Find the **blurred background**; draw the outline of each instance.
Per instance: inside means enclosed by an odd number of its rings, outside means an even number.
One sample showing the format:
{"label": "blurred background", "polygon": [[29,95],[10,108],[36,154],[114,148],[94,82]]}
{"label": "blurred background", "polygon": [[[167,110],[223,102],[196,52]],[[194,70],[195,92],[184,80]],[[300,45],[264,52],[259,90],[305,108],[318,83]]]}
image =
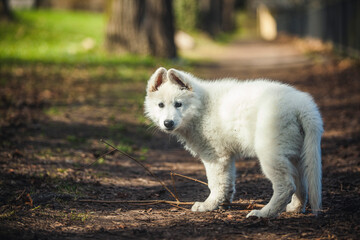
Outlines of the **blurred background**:
{"label": "blurred background", "polygon": [[[196,47],[196,39],[201,32],[218,41],[225,41],[234,37],[251,38],[258,37],[269,41],[277,39],[282,34],[318,40],[331,45],[336,51],[352,57],[359,58],[359,28],[359,2],[355,0],[274,0],[270,1],[256,0],[251,1],[243,0],[207,0],[193,1],[189,0],[159,1],[150,1],[90,0],[84,1],[66,0],[62,1],[50,0],[1,0],[1,22],[7,21],[6,27],[2,22],[1,36],[1,57],[38,57],[42,54],[47,55],[78,56],[88,52],[100,56],[104,47],[110,52],[128,52],[168,58],[178,57],[179,51],[192,49]],[[37,46],[27,47],[26,42],[34,41],[35,37],[37,41]]]}
{"label": "blurred background", "polygon": [[[68,238],[112,239],[116,236],[126,239],[191,239],[195,237],[207,239],[222,239],[225,235],[236,239],[240,236],[255,239],[295,239],[299,238],[332,239],[358,239],[360,231],[360,173],[360,0],[106,0],[0,0],[0,239],[64,239]],[[160,66],[188,71],[201,78],[212,79],[231,77],[242,79],[265,78],[281,81],[311,94],[318,105],[324,121],[325,130],[322,143],[323,177],[323,212],[315,219],[309,214],[284,214],[278,219],[263,221],[245,219],[246,211],[235,209],[198,215],[165,205],[143,206],[116,205],[101,203],[79,203],[77,199],[108,200],[171,199],[158,183],[135,163],[117,152],[106,153],[111,149],[98,140],[103,139],[141,161],[170,186],[169,172],[173,171],[206,181],[203,165],[192,157],[172,138],[158,131],[144,115],[143,110],[146,83],[152,73]],[[272,192],[270,183],[262,175],[256,159],[244,159],[236,163],[238,177],[235,200],[267,204]],[[206,198],[208,189],[193,182],[178,180],[175,184],[181,201],[198,201]]]}

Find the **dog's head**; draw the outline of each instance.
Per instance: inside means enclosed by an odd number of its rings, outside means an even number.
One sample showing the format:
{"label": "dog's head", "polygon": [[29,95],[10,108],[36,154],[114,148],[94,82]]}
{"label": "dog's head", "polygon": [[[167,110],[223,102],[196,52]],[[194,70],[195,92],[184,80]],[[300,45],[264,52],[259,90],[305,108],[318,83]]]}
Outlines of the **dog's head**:
{"label": "dog's head", "polygon": [[198,102],[193,87],[193,83],[191,83],[191,77],[189,74],[173,69],[166,70],[165,68],[158,68],[148,81],[147,90],[147,94],[145,100],[145,114],[162,130],[168,132],[173,132],[180,128],[189,119],[194,115],[195,108]]}

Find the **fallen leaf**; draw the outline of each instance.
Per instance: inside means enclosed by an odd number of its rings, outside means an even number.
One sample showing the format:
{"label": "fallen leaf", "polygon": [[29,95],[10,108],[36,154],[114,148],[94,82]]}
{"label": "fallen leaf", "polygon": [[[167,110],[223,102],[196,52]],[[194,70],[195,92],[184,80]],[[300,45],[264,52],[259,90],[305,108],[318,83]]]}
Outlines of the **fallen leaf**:
{"label": "fallen leaf", "polygon": [[29,199],[26,200],[29,200],[24,203],[30,206],[33,207],[33,201],[29,193],[25,196]]}

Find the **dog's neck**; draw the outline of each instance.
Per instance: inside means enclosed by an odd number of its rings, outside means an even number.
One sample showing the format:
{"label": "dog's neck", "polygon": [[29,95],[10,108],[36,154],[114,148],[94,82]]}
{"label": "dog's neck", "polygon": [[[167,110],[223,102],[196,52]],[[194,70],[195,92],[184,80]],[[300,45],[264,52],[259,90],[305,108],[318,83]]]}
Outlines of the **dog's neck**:
{"label": "dog's neck", "polygon": [[188,119],[186,123],[186,127],[177,129],[174,134],[177,138],[181,144],[183,144],[186,149],[194,156],[202,158],[205,157],[197,155],[202,152],[204,152],[199,149],[212,149],[212,148],[204,135],[203,129],[198,126],[203,124],[205,115],[203,114],[207,107],[205,104],[208,102],[205,98],[208,96],[202,94],[202,101],[203,105],[198,108],[197,114]]}

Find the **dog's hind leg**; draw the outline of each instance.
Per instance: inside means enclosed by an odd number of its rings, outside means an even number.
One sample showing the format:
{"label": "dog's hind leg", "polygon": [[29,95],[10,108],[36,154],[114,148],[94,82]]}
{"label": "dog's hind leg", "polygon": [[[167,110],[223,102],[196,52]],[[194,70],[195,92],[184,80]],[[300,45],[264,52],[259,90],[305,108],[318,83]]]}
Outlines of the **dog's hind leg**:
{"label": "dog's hind leg", "polygon": [[208,179],[208,185],[210,190],[210,194],[207,199],[203,202],[197,202],[193,205],[191,210],[196,212],[200,212],[211,211],[217,209],[221,203],[227,202],[231,202],[235,192],[235,178],[236,172],[235,163],[234,159],[222,158],[216,161],[207,161],[203,160],[204,165],[206,170],[206,174]]}
{"label": "dog's hind leg", "polygon": [[298,171],[295,177],[296,191],[293,195],[292,198],[291,202],[286,206],[286,212],[292,212],[301,213],[305,212],[305,208],[307,201],[307,197],[308,193],[307,188],[307,182],[304,176],[304,174],[302,168],[298,168]]}
{"label": "dog's hind leg", "polygon": [[292,172],[292,166],[289,162],[289,160],[285,157],[278,156],[276,159],[268,159],[260,158],[260,161],[262,169],[267,178],[272,182],[273,191],[273,195],[271,199],[267,205],[260,210],[253,210],[246,216],[248,217],[252,216],[268,218],[269,217],[276,217],[277,215],[285,210],[286,206],[290,201],[293,194],[295,193],[296,189]]}

